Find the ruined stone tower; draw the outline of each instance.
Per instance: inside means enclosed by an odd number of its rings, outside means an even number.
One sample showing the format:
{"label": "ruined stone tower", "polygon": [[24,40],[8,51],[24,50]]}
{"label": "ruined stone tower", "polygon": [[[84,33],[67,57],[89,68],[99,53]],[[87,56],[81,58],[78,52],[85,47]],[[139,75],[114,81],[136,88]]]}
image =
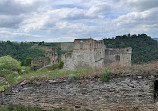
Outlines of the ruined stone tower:
{"label": "ruined stone tower", "polygon": [[45,53],[45,57],[50,59],[50,65],[55,64],[59,63],[58,62],[58,57],[57,48],[47,47],[45,51],[47,51]]}

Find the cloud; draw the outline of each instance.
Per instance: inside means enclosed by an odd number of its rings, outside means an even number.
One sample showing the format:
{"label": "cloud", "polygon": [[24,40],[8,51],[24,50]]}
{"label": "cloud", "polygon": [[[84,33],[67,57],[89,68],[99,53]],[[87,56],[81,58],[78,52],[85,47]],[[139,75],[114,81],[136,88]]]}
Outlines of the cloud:
{"label": "cloud", "polygon": [[139,11],[143,11],[153,8],[158,7],[158,0],[127,0],[127,2],[128,6],[132,7],[134,10]]}
{"label": "cloud", "polygon": [[[113,0],[0,0],[0,28],[3,28],[7,30],[6,34],[9,36],[13,36],[15,40],[20,38],[20,36],[22,40],[36,40],[34,35],[44,36],[37,40],[55,41],[61,41],[65,40],[72,41],[69,39],[80,38],[87,38],[92,37],[96,39],[103,38],[107,36],[110,37],[118,35],[121,35],[129,33],[145,33],[150,34],[152,33],[155,38],[157,36],[156,32],[158,27],[158,1],[156,0]],[[0,36],[5,34],[1,32]]]}
{"label": "cloud", "polygon": [[3,0],[1,1],[0,2],[0,14],[3,15],[18,15],[26,13],[29,13],[35,11],[39,8],[40,8],[40,6],[45,2],[41,0]]}

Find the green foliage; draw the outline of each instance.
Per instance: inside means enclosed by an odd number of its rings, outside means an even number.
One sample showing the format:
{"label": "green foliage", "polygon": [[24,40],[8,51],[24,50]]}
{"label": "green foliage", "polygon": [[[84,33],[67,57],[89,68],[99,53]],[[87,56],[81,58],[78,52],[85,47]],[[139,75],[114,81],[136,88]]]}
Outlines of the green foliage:
{"label": "green foliage", "polygon": [[61,61],[60,60],[58,64],[56,64],[45,66],[46,67],[39,69],[42,70],[51,70],[62,69],[64,64],[65,63]]}
{"label": "green foliage", "polygon": [[129,35],[117,36],[116,37],[111,39],[112,38],[104,39],[104,42],[107,48],[124,48],[131,47],[132,49],[132,62],[133,64],[146,63],[146,62],[158,60],[158,42],[145,34],[132,35],[128,34]]}
{"label": "green foliage", "polygon": [[61,55],[66,53],[66,51],[61,51],[61,47],[60,49],[61,43],[47,43],[43,41],[44,42],[25,42],[17,43],[19,42],[14,42],[6,41],[8,42],[2,41],[0,41],[0,57],[9,55],[14,58],[18,60],[19,61],[21,61],[22,65],[23,66],[25,62],[25,58],[33,58],[33,59],[37,57],[45,57],[45,46],[50,47],[54,47],[58,49],[57,52],[58,50],[58,56],[61,57]]}
{"label": "green foliage", "polygon": [[56,64],[52,65],[51,69],[54,70],[59,68],[59,64]]}
{"label": "green foliage", "polygon": [[1,86],[0,84],[0,92],[4,92],[8,87],[8,85],[3,85]]}
{"label": "green foliage", "polygon": [[33,66],[38,67],[41,65],[39,64],[33,64]]}
{"label": "green foliage", "polygon": [[[18,60],[19,61],[21,61],[22,65],[24,65],[25,59],[25,58],[29,57],[33,58],[38,57],[44,57],[45,55],[45,53],[44,48],[40,48],[43,46],[38,46],[38,42],[21,42],[21,43],[6,41],[8,42],[1,41],[0,44],[0,57],[9,55],[14,58]],[[35,46],[37,45],[37,47],[33,47]]]}
{"label": "green foliage", "polygon": [[31,64],[32,58],[26,58],[25,61],[24,65],[27,66],[29,66]]}
{"label": "green foliage", "polygon": [[64,62],[60,60],[58,66],[59,69],[63,68],[64,64]]}
{"label": "green foliage", "polygon": [[75,81],[76,78],[75,75],[71,74],[68,76],[68,81],[71,82]]}
{"label": "green foliage", "polygon": [[19,72],[17,73],[22,73],[21,64],[21,62],[17,61],[18,60],[11,58],[13,57],[7,56],[3,56],[5,57],[0,57],[0,74],[3,75],[4,75],[16,72],[17,71]]}
{"label": "green foliage", "polygon": [[111,73],[111,70],[107,68],[105,69],[104,69],[100,77],[103,82],[105,82],[109,81]]}
{"label": "green foliage", "polygon": [[33,71],[31,68],[32,67],[22,66],[22,71],[23,69],[24,73],[29,73]]}

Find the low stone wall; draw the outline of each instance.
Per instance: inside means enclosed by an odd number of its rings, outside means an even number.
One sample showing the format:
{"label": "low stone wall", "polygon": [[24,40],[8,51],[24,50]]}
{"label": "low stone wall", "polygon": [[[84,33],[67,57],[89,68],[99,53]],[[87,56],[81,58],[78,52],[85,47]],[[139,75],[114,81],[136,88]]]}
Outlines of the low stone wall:
{"label": "low stone wall", "polygon": [[112,79],[108,82],[103,82],[98,79],[100,78],[94,78],[82,80],[77,80],[74,82],[70,82],[65,79],[53,80],[49,80],[42,82],[31,83],[25,82],[25,81],[14,86],[9,90],[2,97],[2,93],[0,96],[0,101],[1,105],[12,104],[20,104],[38,107],[45,109],[60,108],[67,109],[71,108],[72,109],[77,109],[82,108],[80,109],[102,110],[110,109],[114,110],[115,108],[122,107],[140,106],[154,103],[154,86],[153,78],[149,77],[142,77],[140,76],[130,77],[126,76],[128,77],[116,77]]}

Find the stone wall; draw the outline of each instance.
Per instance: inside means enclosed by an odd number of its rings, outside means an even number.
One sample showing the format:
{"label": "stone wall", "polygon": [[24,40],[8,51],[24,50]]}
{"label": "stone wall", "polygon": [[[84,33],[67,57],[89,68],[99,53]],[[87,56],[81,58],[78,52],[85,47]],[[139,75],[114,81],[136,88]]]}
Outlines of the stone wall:
{"label": "stone wall", "polygon": [[115,49],[106,48],[103,40],[94,40],[90,38],[91,39],[75,39],[74,41],[73,50],[71,54],[68,54],[62,55],[62,60],[64,63],[64,69],[71,70],[76,68],[91,67],[103,67],[112,63],[117,63],[121,65],[131,65],[131,58],[132,50],[131,48]]}
{"label": "stone wall", "polygon": [[73,82],[70,82],[65,79],[52,80],[48,80],[43,82],[32,83],[28,83],[24,81],[23,82],[18,84],[13,87],[4,95],[0,95],[0,103],[4,105],[7,104],[20,104],[27,105],[44,108],[45,109],[60,108],[67,109],[71,108],[72,109],[79,109],[79,108],[83,109],[100,110],[104,110],[111,109],[111,111],[115,111],[116,109],[120,108],[134,107],[143,108],[148,106],[148,104],[153,104],[154,102],[154,82],[152,77],[132,76],[134,77],[127,76],[125,77],[117,77],[111,78],[109,82],[104,82],[100,81],[98,77],[81,80],[77,80]]}
{"label": "stone wall", "polygon": [[64,51],[72,51],[73,49],[73,43],[61,43],[61,50]]}
{"label": "stone wall", "polygon": [[35,70],[39,69],[45,66],[49,65],[50,61],[49,58],[45,57],[37,57],[39,58],[34,58],[31,62],[31,68]]}
{"label": "stone wall", "polygon": [[[103,40],[97,41],[98,40],[88,39],[75,39],[74,43],[73,52],[70,54],[72,55],[69,54],[62,55],[62,59],[65,64],[64,65],[64,69],[66,69],[71,70],[76,68],[95,67],[103,67],[104,65],[105,48],[105,46],[103,42]],[[71,55],[70,56],[69,56],[67,55]]]}
{"label": "stone wall", "polygon": [[66,69],[70,70],[78,68],[93,67],[103,67],[104,65],[104,50],[106,49],[101,48],[103,49],[97,49],[81,50],[75,50],[70,54],[72,55],[66,54],[67,55],[62,55],[62,59],[64,63],[64,69]]}
{"label": "stone wall", "polygon": [[126,64],[130,65],[131,64],[131,60],[132,50],[133,49],[129,48],[116,49],[110,48],[106,48],[105,51],[105,63],[107,64],[114,63],[118,63],[122,65],[126,65]]}
{"label": "stone wall", "polygon": [[58,57],[57,48],[50,47],[46,47],[45,57],[50,59],[50,63],[51,65],[59,63],[58,62]]}

